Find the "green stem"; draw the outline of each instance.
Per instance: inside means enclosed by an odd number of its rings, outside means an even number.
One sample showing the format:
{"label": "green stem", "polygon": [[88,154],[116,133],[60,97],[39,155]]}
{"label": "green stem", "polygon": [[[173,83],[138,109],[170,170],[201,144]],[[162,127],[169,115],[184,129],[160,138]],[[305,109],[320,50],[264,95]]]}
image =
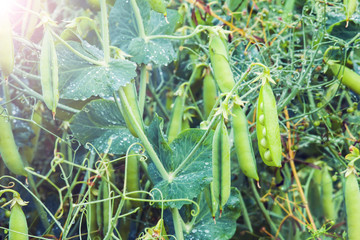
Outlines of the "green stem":
{"label": "green stem", "polygon": [[[240,192],[239,198],[240,202],[240,205],[243,215],[244,220],[246,225],[251,233],[253,233],[253,229],[251,223],[251,221],[248,214],[247,209],[242,196],[241,191]],[[252,181],[251,179],[250,181]]]}
{"label": "green stem", "polygon": [[[11,75],[12,79],[13,79],[27,91],[23,90],[22,91],[38,99],[43,102],[44,102],[44,100],[43,96],[32,89],[22,82],[16,75],[12,74]],[[80,111],[80,110],[72,108],[68,106],[64,105],[60,103],[58,103],[58,108],[65,110],[72,113],[79,113]]]}
{"label": "green stem", "polygon": [[247,70],[242,76],[240,80],[236,82],[236,83],[229,93],[225,95],[227,96],[226,97],[224,101],[225,104],[229,104],[228,103],[230,99],[237,90],[242,82],[249,74],[251,70],[254,66],[260,66],[264,68],[264,73],[270,74],[270,72],[269,68],[264,65],[260,63],[252,63]]}
{"label": "green stem", "polygon": [[[6,79],[5,82],[4,80],[2,84],[3,86],[3,91],[5,99],[6,104],[6,108],[9,115],[12,115],[12,111],[11,98],[9,88],[9,83]],[[11,125],[13,126],[13,124],[11,121]]]}
{"label": "green stem", "polygon": [[[111,221],[110,226],[110,228],[108,232],[111,233],[112,233],[115,228],[118,221],[118,219],[120,216],[120,215],[125,203],[125,198],[121,198],[120,204],[118,205],[117,210],[114,216]],[[105,240],[111,239],[111,234],[110,234],[103,239]],[[119,236],[121,240],[121,236],[119,234]]]}
{"label": "green stem", "polygon": [[[40,202],[35,201],[35,205],[37,212],[39,215],[41,222],[43,225],[45,229],[49,229],[50,225],[47,218],[47,214],[43,208],[41,204],[38,203]],[[32,175],[30,174],[28,174],[28,180],[30,187],[31,188],[33,193],[38,197],[40,196],[37,190],[35,182]]]}
{"label": "green stem", "polygon": [[133,9],[139,33],[139,37],[145,39],[147,38],[144,27],[143,22],[141,15],[140,10],[136,2],[136,0],[130,0],[131,5]]}
{"label": "green stem", "polygon": [[[26,186],[21,182],[17,179],[13,177],[7,175],[5,176],[0,176],[0,181],[5,178],[9,178],[16,182],[20,185],[33,197],[37,204],[41,205],[41,209],[44,209],[54,221],[58,227],[59,227],[60,231],[64,231],[64,230],[61,224],[52,214],[50,210],[46,208],[46,207],[42,202],[33,192],[29,190],[27,186]],[[39,212],[40,218],[42,214],[46,217],[45,213],[42,210]],[[30,186],[33,184],[29,182]],[[31,181],[29,178],[28,179]],[[31,176],[30,174],[29,176]],[[44,226],[46,226],[45,224]]]}
{"label": "green stem", "polygon": [[328,148],[333,155],[333,157],[334,157],[345,167],[349,166],[347,165],[349,164],[345,164],[347,163],[340,157],[338,152],[334,150],[330,144],[329,143],[326,147]]}
{"label": "green stem", "polygon": [[171,211],[173,219],[174,226],[175,230],[175,235],[177,240],[184,240],[184,238],[182,226],[182,219],[179,213],[178,209],[174,208],[172,208]]}
{"label": "green stem", "polygon": [[107,9],[106,0],[102,0],[100,1],[101,13],[101,18],[102,36],[102,43],[104,54],[104,60],[106,64],[108,64],[110,60],[110,42],[109,33],[108,22]]}
{"label": "green stem", "polygon": [[[169,181],[169,174],[168,174],[160,160],[151,144],[136,119],[134,115],[124,92],[122,88],[120,88],[119,91],[119,96],[125,107],[124,112],[128,115],[130,119],[133,124],[133,127],[136,133],[142,142],[149,155],[154,163],[156,167],[163,179]],[[117,99],[116,96],[115,99]]]}
{"label": "green stem", "polygon": [[317,44],[315,49],[314,54],[311,60],[306,69],[302,75],[297,85],[292,87],[292,88],[291,92],[283,102],[279,103],[278,108],[278,112],[281,112],[284,107],[289,105],[289,104],[295,97],[298,93],[301,88],[298,86],[302,86],[304,82],[308,76],[309,73],[312,68],[313,64],[315,60],[315,55],[316,57],[319,50],[322,45],[321,43],[323,39],[325,34],[321,34],[321,37],[319,41],[319,44]]}
{"label": "green stem", "polygon": [[18,75],[20,75],[25,78],[27,78],[31,80],[39,81],[41,80],[40,76],[32,74],[22,70],[22,69],[15,67],[14,69],[14,73]]}
{"label": "green stem", "polygon": [[139,102],[140,116],[143,116],[144,109],[146,97],[147,78],[147,73],[148,75],[147,69],[145,64],[142,64],[141,66],[140,79],[140,83],[139,98]]}
{"label": "green stem", "polygon": [[216,122],[218,118],[219,117],[214,117],[210,123],[206,131],[198,142],[195,146],[187,156],[172,174],[172,179],[175,178],[178,173],[186,166],[191,164],[190,159],[191,161],[191,158],[195,153],[197,150],[205,140],[211,131],[213,126]]}
{"label": "green stem", "polygon": [[79,57],[90,63],[95,64],[93,65],[103,66],[107,67],[107,63],[103,61],[99,61],[92,58],[86,56],[79,52],[75,49],[69,44],[65,41],[51,29],[49,28],[53,36],[64,45],[72,52]]}
{"label": "green stem", "polygon": [[152,96],[157,104],[157,105],[163,113],[165,118],[167,119],[165,120],[170,120],[170,118],[169,114],[161,101],[156,93],[156,91],[152,85],[153,84],[149,84],[148,87],[149,90]]}
{"label": "green stem", "polygon": [[[253,180],[251,179],[249,179],[249,180],[256,202],[264,216],[271,229],[272,232],[275,233],[277,232],[277,230],[276,226],[269,216],[268,212],[261,201],[255,185]],[[279,234],[279,238],[282,240],[284,240],[280,232]]]}
{"label": "green stem", "polygon": [[210,28],[202,25],[198,25],[193,32],[187,35],[178,36],[174,35],[155,35],[147,36],[146,38],[147,40],[162,39],[172,39],[177,40],[188,39],[193,37],[197,34]]}

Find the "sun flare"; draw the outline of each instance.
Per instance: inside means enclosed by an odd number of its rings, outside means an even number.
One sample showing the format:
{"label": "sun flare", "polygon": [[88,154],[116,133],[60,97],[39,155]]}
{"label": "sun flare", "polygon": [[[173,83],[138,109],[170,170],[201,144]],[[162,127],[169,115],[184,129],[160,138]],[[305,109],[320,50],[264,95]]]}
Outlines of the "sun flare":
{"label": "sun flare", "polygon": [[13,0],[0,0],[0,14],[7,13],[11,12],[13,10],[14,6],[14,2],[17,2]]}

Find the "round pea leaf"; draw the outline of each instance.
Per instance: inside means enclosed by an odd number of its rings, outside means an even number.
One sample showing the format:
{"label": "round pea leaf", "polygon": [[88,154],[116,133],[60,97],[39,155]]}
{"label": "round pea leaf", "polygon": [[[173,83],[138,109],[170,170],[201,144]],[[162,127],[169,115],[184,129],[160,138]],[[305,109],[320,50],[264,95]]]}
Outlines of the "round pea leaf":
{"label": "round pea leaf", "polygon": [[[173,199],[187,199],[191,200],[198,196],[206,185],[209,184],[212,179],[212,152],[211,148],[212,144],[212,134],[211,133],[196,151],[189,159],[188,163],[180,169],[177,175],[173,176],[172,177],[171,181],[163,179],[153,163],[149,164],[149,174],[154,184],[154,188],[160,191],[153,191],[155,199],[164,199],[168,200]],[[189,129],[184,131],[168,146],[161,129],[161,120],[157,117],[152,123],[147,130],[147,135],[159,157],[166,171],[171,175],[187,157],[194,147],[199,141],[205,132],[205,130],[195,129]],[[163,205],[166,207],[172,207],[180,208],[185,204],[190,204],[190,201],[175,201],[173,202],[167,202]]]}
{"label": "round pea leaf", "polygon": [[133,57],[130,59],[140,64],[142,63],[146,64],[153,62],[154,64],[165,65],[171,62],[175,59],[176,55],[170,39],[159,38],[153,39],[152,36],[157,35],[172,35],[176,24],[180,19],[178,11],[167,9],[167,22],[163,14],[151,10],[149,3],[145,0],[137,0],[138,9],[139,8],[144,29],[144,36],[141,36],[141,32],[132,6],[131,5],[131,1],[123,0],[118,0],[111,10],[109,18],[109,27],[111,42],[112,46],[117,46],[128,54]]}
{"label": "round pea leaf", "polygon": [[87,104],[79,113],[75,114],[71,120],[70,127],[75,137],[81,144],[85,145],[90,142],[96,150],[101,153],[108,151],[108,153],[119,154],[124,154],[130,145],[135,142],[138,141],[137,138],[133,137],[127,128],[124,120],[115,102],[108,100],[95,100]]}
{"label": "round pea leaf", "polygon": [[[113,96],[113,92],[118,90],[122,86],[124,86],[132,80],[136,75],[136,65],[132,62],[126,60],[116,59],[111,59],[107,67],[93,64],[77,56],[64,45],[59,44],[57,47],[57,51],[59,67],[59,85],[60,97],[64,99],[84,100],[92,96],[99,96],[103,98]],[[83,43],[75,42],[68,42],[72,47],[87,57],[100,62],[103,58],[103,52],[87,42],[83,41]]]}

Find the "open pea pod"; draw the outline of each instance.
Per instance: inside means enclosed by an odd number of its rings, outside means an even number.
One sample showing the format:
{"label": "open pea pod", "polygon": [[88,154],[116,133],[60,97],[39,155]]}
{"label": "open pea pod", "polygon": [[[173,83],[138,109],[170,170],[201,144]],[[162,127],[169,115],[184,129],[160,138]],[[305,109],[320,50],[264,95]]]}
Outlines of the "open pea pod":
{"label": "open pea pod", "polygon": [[266,165],[278,167],[281,167],[281,160],[282,150],[281,141],[276,102],[272,89],[268,80],[266,80],[262,86],[260,90],[258,101],[256,121],[256,129],[258,141],[258,146],[261,157]]}
{"label": "open pea pod", "polygon": [[40,59],[40,70],[42,90],[44,101],[46,105],[52,112],[55,118],[56,109],[59,99],[59,83],[58,66],[58,62],[57,57],[54,40],[50,30],[46,25],[43,39],[42,44]]}

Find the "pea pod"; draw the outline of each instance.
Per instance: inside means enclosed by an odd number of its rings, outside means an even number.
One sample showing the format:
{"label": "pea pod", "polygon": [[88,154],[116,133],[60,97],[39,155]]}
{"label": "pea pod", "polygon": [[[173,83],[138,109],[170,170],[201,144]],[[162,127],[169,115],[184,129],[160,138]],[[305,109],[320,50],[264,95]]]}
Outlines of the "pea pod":
{"label": "pea pod", "polygon": [[275,98],[268,80],[265,80],[260,90],[258,101],[256,121],[256,129],[258,141],[258,146],[261,157],[266,165],[272,166],[281,167],[281,156],[282,152],[280,132],[279,127],[278,116]]}
{"label": "pea pod", "polygon": [[179,93],[175,100],[174,106],[173,106],[171,118],[167,133],[169,143],[171,143],[178,135],[181,132],[182,126],[183,115],[185,102],[185,94],[183,91],[183,84],[178,91]]}
{"label": "pea pod", "polygon": [[[100,236],[98,229],[97,220],[98,216],[97,218],[96,208],[97,204],[93,203],[88,205],[88,211],[87,215],[88,229],[89,235],[91,240],[97,239],[101,239]],[[94,187],[91,187],[89,191],[90,191],[89,196],[89,202],[97,200],[96,199],[96,197],[94,193],[95,191]]]}
{"label": "pea pod", "polygon": [[[103,210],[103,206],[102,202],[97,202],[95,210],[96,210],[96,214],[98,217],[96,218],[97,224],[98,229],[103,229],[103,215],[102,217]],[[99,201],[101,201],[103,196],[103,191],[104,185],[102,180],[99,185],[99,187],[97,193],[97,201]]]}
{"label": "pea pod", "polygon": [[216,102],[217,95],[216,84],[210,71],[206,71],[206,74],[204,78],[203,87],[203,96],[204,108],[205,118],[209,118],[208,117]]}
{"label": "pea pod", "polygon": [[166,105],[165,103],[166,110],[171,111],[171,107],[173,104],[173,97],[174,93],[172,91],[168,91],[166,94]]}
{"label": "pea pod", "polygon": [[44,101],[47,106],[52,112],[55,118],[56,109],[59,99],[59,93],[58,84],[59,80],[58,71],[58,65],[57,56],[56,52],[55,45],[50,29],[46,25],[42,45],[40,59],[40,70],[42,90]]}
{"label": "pea pod", "polygon": [[[103,231],[104,235],[107,235],[110,226],[109,226],[112,216],[111,204],[111,200],[107,200],[103,202],[103,209],[102,207],[103,213],[102,215],[103,219]],[[109,186],[106,181],[101,181],[102,187],[102,199],[106,199],[110,197],[110,191]]]}
{"label": "pea pod", "polygon": [[166,5],[164,1],[165,0],[148,0],[148,2],[150,5],[151,9],[157,12],[162,13],[166,18],[167,14],[166,9]]}
{"label": "pea pod", "polygon": [[210,37],[209,48],[210,59],[215,79],[222,93],[226,93],[230,91],[234,87],[235,83],[229,61],[228,51],[224,41],[222,40],[220,36],[214,34]]}
{"label": "pea pod", "polygon": [[108,165],[107,166],[106,172],[104,172],[103,178],[107,178],[107,181],[103,180],[101,182],[102,186],[102,190],[101,195],[102,195],[102,199],[108,199],[102,203],[102,207],[103,213],[102,212],[103,222],[103,232],[105,236],[110,236],[108,235],[112,233],[109,233],[110,225],[113,213],[113,200],[107,198],[111,197],[110,192],[111,188],[109,182],[115,183],[114,174],[114,170],[111,163],[110,164],[109,159],[106,158],[104,162]]}
{"label": "pea pod", "polygon": [[227,129],[224,122],[223,118],[217,126],[213,137],[212,150],[212,158],[213,180],[213,185],[212,189],[213,193],[215,199],[219,205],[220,211],[220,215],[222,212],[222,208],[226,203],[230,196],[231,180],[230,146],[228,134]]}
{"label": "pea pod", "polygon": [[323,212],[325,219],[330,220],[334,220],[336,219],[336,215],[334,203],[333,198],[333,186],[332,179],[327,166],[325,165],[322,170],[321,179],[321,189],[322,195],[321,199],[322,199]]}
{"label": "pea pod", "polygon": [[215,222],[215,218],[216,212],[218,209],[218,203],[216,199],[215,199],[213,187],[213,182],[211,182],[206,188],[205,186],[204,192],[204,196],[211,213],[214,220]]}
{"label": "pea pod", "polygon": [[9,229],[10,231],[8,240],[28,240],[28,228],[25,214],[24,213],[20,204],[16,203],[15,203],[12,208],[9,223]]}
{"label": "pea pod", "polygon": [[343,3],[345,7],[346,23],[347,21],[346,26],[348,25],[349,18],[350,19],[355,12],[358,4],[358,0],[343,0]]}
{"label": "pea pod", "polygon": [[1,156],[4,162],[7,167],[12,173],[20,175],[27,176],[27,172],[25,170],[23,162],[17,148],[12,131],[11,124],[7,117],[6,115],[5,117],[5,112],[4,108],[0,106],[0,150]]}
{"label": "pea pod", "polygon": [[80,36],[81,39],[86,39],[89,35],[91,32],[96,30],[96,25],[94,20],[84,16],[80,16],[72,20],[72,22],[66,25],[66,29],[61,33],[61,38],[65,40],[66,41],[78,41]]}
{"label": "pea pod", "polygon": [[259,182],[259,177],[257,171],[256,162],[249,133],[247,119],[242,109],[239,105],[235,104],[232,111],[233,115],[232,122],[232,126],[234,133],[234,144],[240,167],[243,172],[246,176],[254,179]]}
{"label": "pea pod", "polygon": [[[135,85],[134,83],[128,83],[126,86],[122,87],[126,96],[128,102],[136,119],[139,126],[143,129],[143,123],[142,118],[138,104],[138,102]],[[133,136],[138,137],[131,121],[128,115],[123,109],[125,109],[125,107],[122,102],[122,114],[129,130]]]}
{"label": "pea pod", "polygon": [[348,235],[348,239],[351,240],[356,240],[360,239],[360,193],[358,183],[355,172],[353,171],[346,177],[345,182],[345,202],[347,218]]}
{"label": "pea pod", "polygon": [[338,64],[333,61],[329,60],[327,64],[332,72],[342,83],[353,91],[358,94],[360,94],[360,75],[345,66]]}
{"label": "pea pod", "polygon": [[106,181],[102,180],[100,183],[98,193],[97,200],[102,202],[96,204],[96,212],[98,217],[96,218],[97,224],[99,229],[102,229],[103,235],[107,235],[109,228],[109,220],[112,216],[111,204],[111,200],[103,200],[109,198],[109,187]]}
{"label": "pea pod", "polygon": [[[127,192],[131,192],[138,191],[140,190],[139,181],[139,169],[138,156],[133,154],[136,152],[132,151],[130,153],[131,156],[128,157],[127,176],[126,180],[127,184]],[[131,201],[131,205],[135,207],[139,207],[141,206],[141,202],[135,201]],[[135,198],[139,198],[141,194],[137,193],[135,194],[131,194],[131,197]]]}
{"label": "pea pod", "polygon": [[110,234],[109,230],[111,226],[110,225],[113,214],[112,201],[111,199],[107,199],[110,197],[110,190],[111,190],[109,182],[114,182],[114,170],[111,163],[110,163],[108,158],[105,158],[101,163],[106,165],[100,172],[101,176],[101,180],[99,186],[97,198],[98,202],[99,201],[96,205],[97,220],[98,228],[101,229],[104,236],[108,236]]}
{"label": "pea pod", "polygon": [[[99,11],[101,9],[100,5],[100,1],[102,0],[87,0],[87,2],[90,8],[94,11]],[[114,5],[115,1],[116,0],[107,0],[106,3],[112,6]]]}
{"label": "pea pod", "polygon": [[[318,169],[314,169],[314,173],[309,186],[308,197],[308,201],[311,212],[315,217],[320,217],[324,216],[323,212],[322,201],[318,200],[321,199],[321,195],[322,175],[322,171]],[[310,158],[306,161],[309,162],[314,163],[314,159]]]}
{"label": "pea pod", "polygon": [[14,66],[14,50],[12,34],[12,27],[9,19],[7,14],[4,10],[1,14],[0,21],[0,68],[2,72],[3,77],[6,78],[12,73]]}

